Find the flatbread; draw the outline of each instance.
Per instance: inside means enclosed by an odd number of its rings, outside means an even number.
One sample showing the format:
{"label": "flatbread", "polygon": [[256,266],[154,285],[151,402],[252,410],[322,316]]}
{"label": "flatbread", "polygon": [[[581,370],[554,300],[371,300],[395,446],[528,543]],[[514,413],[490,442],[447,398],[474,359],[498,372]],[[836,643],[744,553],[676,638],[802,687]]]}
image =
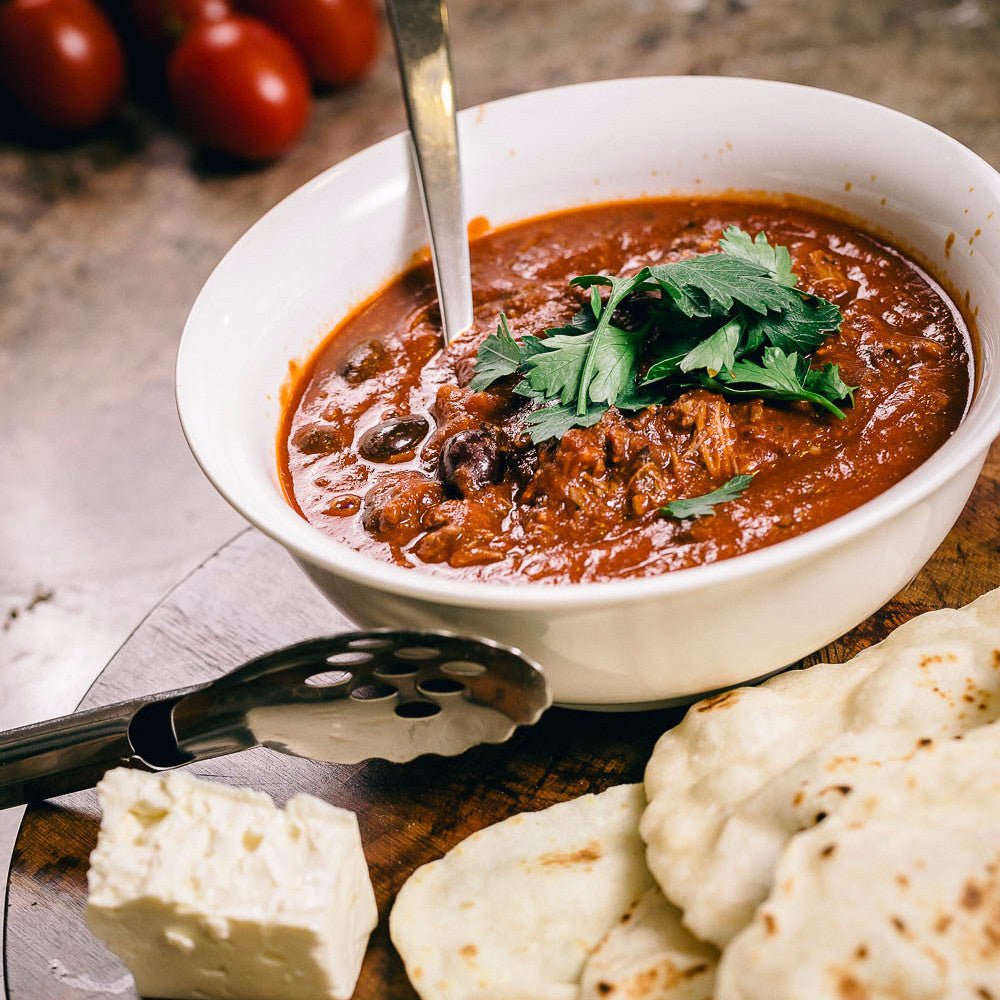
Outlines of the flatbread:
{"label": "flatbread", "polygon": [[711,945],[698,941],[681,924],[680,911],[666,900],[659,888],[654,886],[619,920],[588,958],[581,979],[580,1000],[712,1000],[718,951]]}
{"label": "flatbread", "polygon": [[907,760],[886,765],[868,778],[865,796],[848,796],[836,814],[790,840],[777,866],[774,888],[751,922],[725,949],[718,974],[716,1000],[980,1000],[1000,999],[1000,727],[999,723],[977,729],[963,738],[927,743]]}
{"label": "flatbread", "polygon": [[694,705],[680,725],[660,738],[644,777],[650,803],[640,823],[650,868],[669,899],[683,909],[684,923],[699,937],[724,947],[750,920],[757,905],[769,894],[780,853],[792,835],[832,814],[858,795],[867,775],[886,760],[906,757],[922,738],[937,739],[978,727],[1000,716],[1000,591],[991,592],[964,609],[932,612],[901,626],[885,641],[841,665],[824,664],[780,676],[760,686],[728,692]]}
{"label": "flatbread", "polygon": [[597,795],[586,795],[536,812],[519,814],[470,836],[439,860],[418,869],[402,887],[390,915],[390,935],[405,964],[412,985],[425,1000],[574,1000],[579,994],[578,982],[587,956],[634,901],[652,885],[637,824],[646,801],[641,784],[617,786]]}

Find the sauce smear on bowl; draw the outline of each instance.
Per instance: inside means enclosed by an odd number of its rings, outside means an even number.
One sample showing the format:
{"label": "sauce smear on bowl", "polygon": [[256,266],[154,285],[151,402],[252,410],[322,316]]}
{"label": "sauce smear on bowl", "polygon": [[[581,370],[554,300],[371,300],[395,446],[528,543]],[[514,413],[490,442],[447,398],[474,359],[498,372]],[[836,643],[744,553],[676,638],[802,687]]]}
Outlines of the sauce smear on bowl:
{"label": "sauce smear on bowl", "polygon": [[[960,313],[931,278],[898,251],[859,229],[813,212],[772,203],[665,199],[597,206],[538,218],[479,237],[472,244],[475,328],[442,351],[431,269],[425,264],[406,272],[335,329],[306,366],[292,394],[279,434],[281,479],[288,501],[319,530],[373,557],[457,578],[515,582],[588,582],[648,576],[728,558],[787,539],[844,514],[883,492],[927,459],[955,430],[967,406],[971,383],[971,345]],[[640,409],[606,405],[560,435],[543,439],[527,422],[540,403],[523,395],[522,373],[499,377],[478,392],[469,385],[483,366],[482,346],[503,314],[518,343],[600,311],[609,289],[570,286],[578,275],[633,276],[639,269],[717,253],[730,226],[789,250],[798,290],[838,306],[843,320],[800,365],[836,375],[852,392],[834,406],[717,390],[711,361],[700,385],[683,384]],[[661,292],[624,299],[612,321],[622,344],[643,335]],[[639,384],[656,358],[638,348]],[[673,506],[703,496],[707,503]],[[712,319],[695,320],[710,331]]]}

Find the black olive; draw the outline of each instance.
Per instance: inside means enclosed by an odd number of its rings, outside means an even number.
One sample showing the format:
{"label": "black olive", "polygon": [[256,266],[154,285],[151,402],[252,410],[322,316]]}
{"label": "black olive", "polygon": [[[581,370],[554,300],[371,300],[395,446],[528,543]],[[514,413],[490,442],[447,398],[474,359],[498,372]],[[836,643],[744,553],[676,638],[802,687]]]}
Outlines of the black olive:
{"label": "black olive", "polygon": [[504,470],[504,452],[495,429],[484,426],[478,429],[461,431],[448,438],[441,447],[438,471],[442,482],[466,496],[502,479]]}
{"label": "black olive", "polygon": [[387,462],[399,455],[412,451],[427,434],[430,428],[429,421],[424,417],[416,415],[406,415],[387,419],[366,430],[361,436],[358,443],[358,450],[362,457],[372,462]]}
{"label": "black olive", "polygon": [[388,367],[389,358],[388,353],[384,345],[378,341],[372,340],[357,345],[349,352],[339,368],[339,372],[343,378],[350,383],[356,385],[374,376]]}

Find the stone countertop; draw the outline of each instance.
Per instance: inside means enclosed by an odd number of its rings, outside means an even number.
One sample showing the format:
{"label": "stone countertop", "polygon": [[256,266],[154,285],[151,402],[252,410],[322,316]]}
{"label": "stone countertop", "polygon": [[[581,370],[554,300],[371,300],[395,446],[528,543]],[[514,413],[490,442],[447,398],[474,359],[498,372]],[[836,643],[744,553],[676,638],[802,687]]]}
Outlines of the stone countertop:
{"label": "stone countertop", "polygon": [[[388,37],[372,76],[359,85],[318,98],[305,139],[284,160],[257,170],[228,171],[193,153],[157,108],[134,99],[98,134],[72,145],[42,148],[0,137],[0,618],[0,728],[70,710],[111,653],[164,591],[240,528],[242,523],[203,479],[183,443],[173,405],[173,361],[184,318],[203,281],[236,238],[277,201],[327,166],[404,127],[404,116]],[[821,0],[811,4],[778,0],[451,0],[452,43],[460,106],[472,105],[532,89],[612,77],[670,74],[712,74],[763,77],[831,88],[888,105],[944,130],[1000,166],[1000,5],[994,0]],[[842,139],[830,135],[831,156]]]}

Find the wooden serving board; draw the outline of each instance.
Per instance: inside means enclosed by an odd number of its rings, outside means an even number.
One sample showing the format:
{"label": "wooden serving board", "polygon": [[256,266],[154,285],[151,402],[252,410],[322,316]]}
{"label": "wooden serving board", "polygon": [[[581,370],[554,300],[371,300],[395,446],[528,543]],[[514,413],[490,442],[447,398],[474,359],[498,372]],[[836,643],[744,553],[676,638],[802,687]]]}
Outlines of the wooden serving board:
{"label": "wooden serving board", "polygon": [[[454,759],[426,758],[400,765],[376,761],[354,766],[317,764],[259,749],[191,766],[196,775],[265,790],[279,803],[304,790],[357,812],[380,911],[355,996],[361,1000],[415,998],[388,937],[387,916],[396,892],[415,867],[438,857],[468,834],[519,811],[532,810],[625,781],[639,781],[657,737],[684,714],[679,709],[624,714],[584,713],[553,709],[536,726],[518,732],[506,745],[477,747]],[[349,627],[274,543],[248,529],[186,579],[149,615],[100,675],[80,707],[90,707],[205,681],[251,657],[284,644]],[[81,916],[85,902],[87,859],[96,842],[99,819],[95,793],[87,790],[27,809],[17,842],[9,878],[5,946],[8,1000],[118,1000],[136,996],[126,969],[86,929]],[[897,597],[851,633],[804,661],[844,660],[916,614],[932,608],[961,605],[1000,584],[1000,444],[994,448],[963,517],[921,574]]]}

